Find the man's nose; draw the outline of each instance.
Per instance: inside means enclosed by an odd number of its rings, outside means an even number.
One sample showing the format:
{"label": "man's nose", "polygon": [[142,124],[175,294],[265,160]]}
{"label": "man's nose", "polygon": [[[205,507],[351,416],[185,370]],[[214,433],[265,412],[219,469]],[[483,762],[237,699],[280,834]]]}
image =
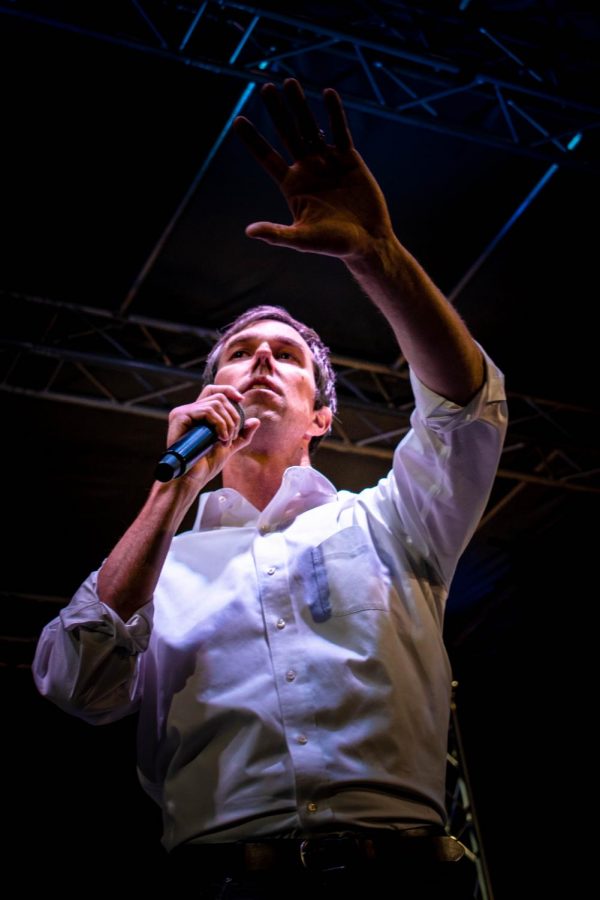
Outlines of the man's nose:
{"label": "man's nose", "polygon": [[254,354],[254,363],[255,367],[260,367],[264,366],[270,368],[272,367],[273,359],[271,348],[267,341],[265,341],[257,347]]}

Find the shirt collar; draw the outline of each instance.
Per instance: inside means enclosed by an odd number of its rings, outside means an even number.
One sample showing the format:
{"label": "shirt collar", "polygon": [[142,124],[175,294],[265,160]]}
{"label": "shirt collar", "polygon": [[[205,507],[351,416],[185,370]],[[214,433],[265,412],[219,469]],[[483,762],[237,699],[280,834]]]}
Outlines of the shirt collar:
{"label": "shirt collar", "polygon": [[198,510],[193,530],[231,526],[246,526],[253,525],[264,532],[277,529],[287,524],[303,512],[334,500],[337,496],[336,489],[328,479],[314,468],[307,466],[293,466],[285,470],[280,488],[265,509],[261,512],[236,490],[229,488],[224,488],[200,495]]}

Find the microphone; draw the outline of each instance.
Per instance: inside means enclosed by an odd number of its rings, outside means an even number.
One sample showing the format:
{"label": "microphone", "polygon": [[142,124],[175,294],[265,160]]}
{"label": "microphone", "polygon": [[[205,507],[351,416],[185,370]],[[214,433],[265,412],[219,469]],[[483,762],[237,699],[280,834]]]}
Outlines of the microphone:
{"label": "microphone", "polygon": [[[164,483],[183,475],[219,441],[218,436],[215,428],[207,422],[201,421],[199,425],[194,427],[175,443],[168,447],[158,464],[155,473],[155,479]],[[245,416],[243,408],[237,403],[232,401],[241,419],[239,431],[243,430],[245,423]]]}

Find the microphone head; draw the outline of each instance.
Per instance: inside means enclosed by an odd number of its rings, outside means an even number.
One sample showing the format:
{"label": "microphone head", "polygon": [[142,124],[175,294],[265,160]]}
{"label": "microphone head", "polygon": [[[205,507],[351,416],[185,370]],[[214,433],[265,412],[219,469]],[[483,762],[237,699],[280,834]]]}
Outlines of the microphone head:
{"label": "microphone head", "polygon": [[156,467],[155,474],[155,480],[165,483],[183,473],[181,460],[173,453],[166,452]]}

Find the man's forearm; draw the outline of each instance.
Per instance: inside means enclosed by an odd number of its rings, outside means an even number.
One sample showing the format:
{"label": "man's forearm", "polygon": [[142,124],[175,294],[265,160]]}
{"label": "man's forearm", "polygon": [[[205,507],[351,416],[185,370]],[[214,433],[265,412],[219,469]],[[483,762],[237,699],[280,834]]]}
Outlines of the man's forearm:
{"label": "man's forearm", "polygon": [[403,354],[414,372],[427,387],[462,406],[477,392],[483,383],[484,371],[481,354],[463,321],[416,260],[395,237],[374,244],[372,251],[359,258],[345,260],[347,267],[369,297],[386,317],[395,334]]}
{"label": "man's forearm", "polygon": [[197,490],[192,490],[180,480],[166,485],[155,483],[141,512],[113,550],[99,572],[97,585],[99,599],[115,610],[124,621],[128,620],[137,610],[151,599],[173,538],[187,511],[197,495]]}

